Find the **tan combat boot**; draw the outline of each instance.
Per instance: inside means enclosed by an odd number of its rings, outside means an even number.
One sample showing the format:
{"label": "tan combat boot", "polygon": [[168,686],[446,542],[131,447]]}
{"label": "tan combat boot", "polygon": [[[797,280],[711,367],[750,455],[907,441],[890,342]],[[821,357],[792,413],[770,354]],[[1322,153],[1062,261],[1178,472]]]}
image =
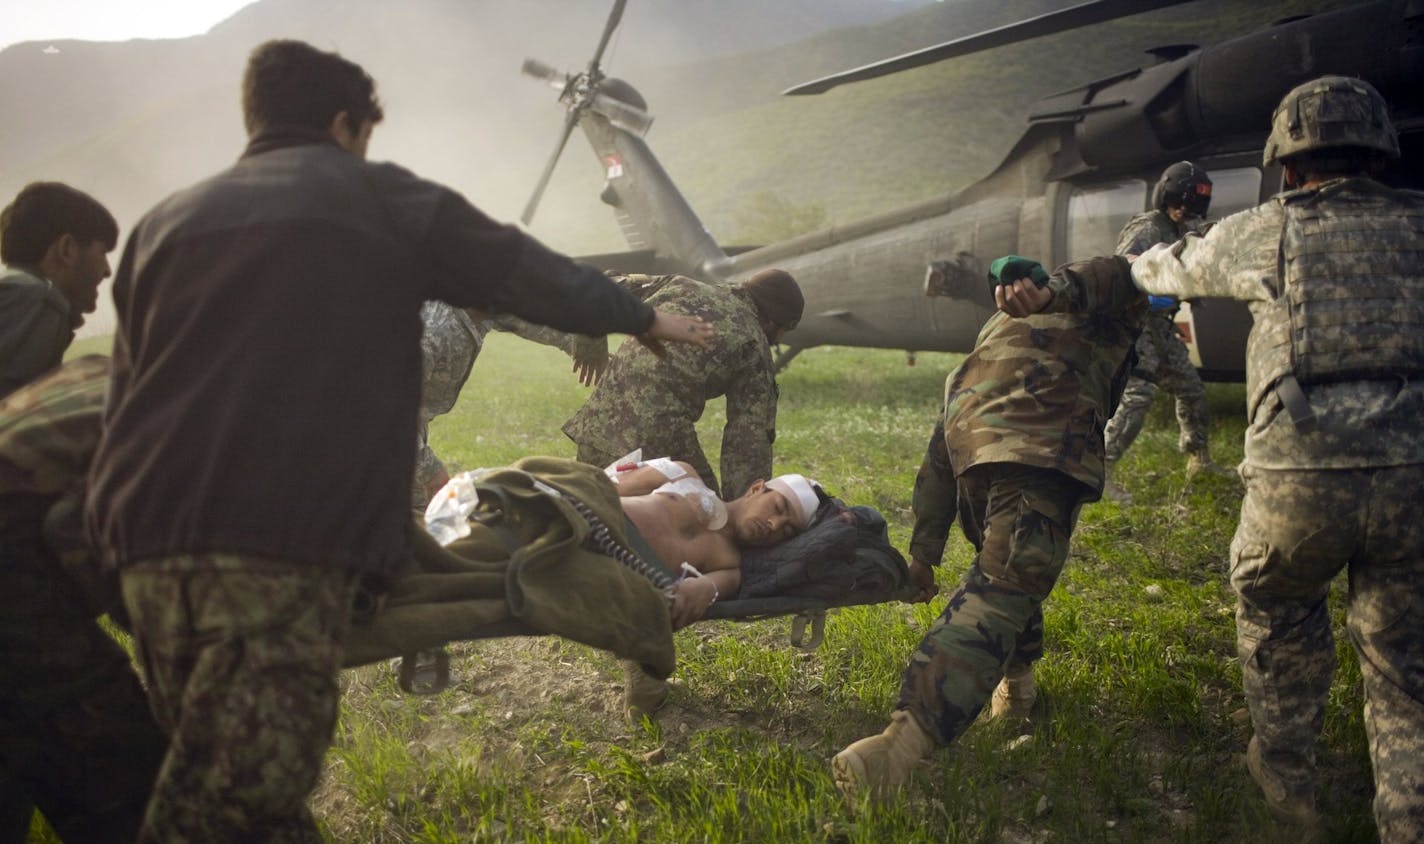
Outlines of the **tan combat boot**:
{"label": "tan combat boot", "polygon": [[832,759],[833,778],[844,799],[854,807],[864,793],[874,800],[882,800],[899,788],[907,779],[916,762],[933,750],[936,744],[934,739],[906,709],[894,711],[890,723],[882,733],[864,738],[849,745]]}
{"label": "tan combat boot", "polygon": [[1018,670],[1014,675],[1006,674],[994,690],[990,702],[990,718],[1011,717],[1021,719],[1030,718],[1036,699],[1036,688],[1032,666]]}
{"label": "tan combat boot", "polygon": [[625,675],[624,710],[629,720],[636,723],[643,717],[652,718],[655,712],[665,703],[670,691],[666,681],[657,679],[645,672],[638,662],[630,660],[621,660]]}
{"label": "tan combat boot", "polygon": [[1267,767],[1260,754],[1259,741],[1253,736],[1249,743],[1245,759],[1247,770],[1260,789],[1273,816],[1279,822],[1300,827],[1308,831],[1317,829],[1319,820],[1313,795],[1292,794],[1285,784]]}

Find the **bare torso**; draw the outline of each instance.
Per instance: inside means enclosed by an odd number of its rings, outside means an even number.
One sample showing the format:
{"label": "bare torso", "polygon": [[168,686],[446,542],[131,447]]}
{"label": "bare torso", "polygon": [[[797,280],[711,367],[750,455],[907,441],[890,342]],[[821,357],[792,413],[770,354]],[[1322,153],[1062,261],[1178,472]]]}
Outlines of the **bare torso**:
{"label": "bare torso", "polygon": [[[619,474],[620,501],[625,514],[651,548],[668,568],[676,573],[686,562],[703,576],[680,579],[674,590],[672,617],[674,628],[680,627],[699,617],[720,597],[734,597],[740,585],[740,553],[729,526],[715,531],[705,526],[697,504],[692,499],[676,493],[653,492],[667,480],[656,468],[644,467]],[[684,463],[683,471],[691,471]]]}
{"label": "bare torso", "polygon": [[650,546],[670,569],[677,570],[685,561],[703,573],[737,568],[740,562],[740,552],[724,531],[712,531],[703,526],[693,503],[678,495],[663,493],[652,493],[620,499],[624,512]]}

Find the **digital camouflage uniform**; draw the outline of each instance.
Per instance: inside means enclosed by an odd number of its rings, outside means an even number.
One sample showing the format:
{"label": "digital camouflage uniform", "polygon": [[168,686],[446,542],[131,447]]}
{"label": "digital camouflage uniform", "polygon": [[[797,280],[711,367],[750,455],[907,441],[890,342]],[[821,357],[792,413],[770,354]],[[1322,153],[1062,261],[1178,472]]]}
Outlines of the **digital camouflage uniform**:
{"label": "digital camouflage uniform", "polygon": [[[640,447],[646,455],[665,456],[692,464],[709,488],[727,498],[737,498],[754,480],[771,478],[777,395],[769,344],[750,297],[743,291],[681,276],[630,276],[614,279],[650,305],[675,313],[701,316],[717,325],[709,348],[670,347],[661,359],[630,337],[613,356],[605,376],[583,407],[562,428],[577,445],[579,460],[603,466]],[[722,439],[720,487],[694,430],[708,400],[726,395],[726,421]]]}
{"label": "digital camouflage uniform", "polygon": [[957,507],[964,533],[977,549],[975,560],[911,659],[904,676],[897,709],[909,709],[921,727],[943,744],[956,739],[976,717],[1008,668],[1025,667],[1042,654],[1042,604],[1060,575],[1081,504],[1100,497],[1104,476],[1103,429],[1126,375],[1125,362],[1139,330],[1147,302],[1129,283],[1124,259],[1103,258],[1059,268],[1048,282],[1056,294],[1047,312],[1018,320],[998,312],[981,331],[975,349],[947,380],[944,410],[916,481],[913,502],[916,520],[910,551],[915,559],[936,566]]}
{"label": "digital camouflage uniform", "polygon": [[97,442],[108,373],[108,358],[88,355],[8,397],[0,409],[0,843],[26,841],[33,803],[66,842],[130,842],[135,837],[166,743],[149,710],[148,702],[127,654],[98,623],[98,616],[117,608],[117,583],[97,577],[98,568],[84,541],[79,506],[87,468]]}
{"label": "digital camouflage uniform", "polygon": [[[1110,464],[1120,459],[1141,432],[1157,390],[1161,388],[1174,396],[1179,432],[1179,450],[1189,454],[1205,454],[1208,446],[1209,418],[1204,385],[1189,357],[1188,351],[1173,321],[1175,307],[1158,309],[1154,307],[1149,313],[1135,347],[1137,359],[1122,395],[1120,405],[1105,429],[1105,453]],[[1173,243],[1191,229],[1175,222],[1162,209],[1135,215],[1121,230],[1115,251],[1117,255],[1139,255],[1157,243]]]}
{"label": "digital camouflage uniform", "polygon": [[449,412],[455,405],[482,348],[484,337],[492,330],[508,331],[529,340],[558,348],[578,359],[592,349],[606,355],[606,341],[562,332],[508,315],[503,315],[476,321],[465,310],[437,300],[429,300],[422,307],[422,381],[417,438],[416,472],[412,493],[413,506],[422,511],[428,501],[430,484],[447,470],[428,442],[428,426],[433,419]]}
{"label": "digital camouflage uniform", "polygon": [[1313,802],[1316,748],[1335,662],[1326,598],[1334,575],[1349,569],[1348,631],[1361,665],[1366,699],[1364,712],[1375,776],[1375,815],[1383,841],[1424,841],[1424,523],[1414,510],[1424,478],[1424,193],[1390,190],[1367,178],[1332,180],[1312,190],[1292,191],[1220,221],[1209,233],[1148,251],[1132,267],[1137,284],[1151,293],[1178,296],[1229,296],[1247,301],[1255,321],[1247,345],[1248,419],[1243,470],[1247,490],[1231,551],[1232,583],[1238,594],[1237,635],[1245,692],[1261,760],[1289,794]]}

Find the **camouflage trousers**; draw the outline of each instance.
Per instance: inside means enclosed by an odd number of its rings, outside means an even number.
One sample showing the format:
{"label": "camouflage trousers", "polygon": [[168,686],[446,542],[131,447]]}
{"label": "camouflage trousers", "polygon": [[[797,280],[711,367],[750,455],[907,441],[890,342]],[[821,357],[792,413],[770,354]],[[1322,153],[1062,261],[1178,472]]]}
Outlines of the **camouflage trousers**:
{"label": "camouflage trousers", "polygon": [[33,508],[23,517],[12,507],[0,505],[0,844],[16,844],[26,841],[33,811],[37,807],[62,840],[69,842],[131,842],[136,834],[166,745],[127,654],[96,620],[97,613],[44,549],[39,533],[40,513]]}
{"label": "camouflage trousers", "polygon": [[1042,603],[1051,591],[1067,559],[1070,537],[1083,502],[1093,490],[1058,471],[1004,463],[973,466],[958,478],[961,529],[977,550],[976,557],[942,612],[921,641],[904,674],[897,710],[908,708],[922,726],[944,744],[955,740],[974,720],[1007,670],[1029,666],[1043,655]]}
{"label": "camouflage trousers", "polygon": [[1238,529],[1232,544],[1232,584],[1238,594],[1237,637],[1245,695],[1263,761],[1296,795],[1312,795],[1315,787],[1315,752],[1336,662],[1327,599],[1331,580],[1344,569],[1348,574],[1347,630],[1360,663],[1365,694],[1364,714],[1375,778],[1374,812],[1383,842],[1424,840],[1424,521],[1417,513],[1418,495],[1424,487],[1424,465],[1366,470],[1279,471],[1244,468],[1246,488]]}
{"label": "camouflage trousers", "polygon": [[1118,408],[1106,426],[1104,433],[1105,457],[1109,463],[1119,460],[1140,434],[1159,386],[1174,396],[1179,432],[1179,449],[1185,453],[1201,453],[1207,449],[1210,421],[1203,382],[1189,358],[1188,352],[1173,323],[1159,314],[1147,318],[1136,345],[1137,363],[1124,389]]}
{"label": "camouflage trousers", "polygon": [[318,842],[322,840],[305,800],[317,782],[334,729],[339,703],[338,675],[356,580],[352,574],[229,554],[202,554],[143,561],[121,572],[123,592],[159,724],[171,738],[139,836],[139,842]]}

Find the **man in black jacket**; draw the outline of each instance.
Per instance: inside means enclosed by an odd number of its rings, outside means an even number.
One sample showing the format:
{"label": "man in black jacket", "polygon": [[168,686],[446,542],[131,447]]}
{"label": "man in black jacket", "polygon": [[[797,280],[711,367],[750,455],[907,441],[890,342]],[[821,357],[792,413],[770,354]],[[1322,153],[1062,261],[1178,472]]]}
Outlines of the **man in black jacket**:
{"label": "man in black jacket", "polygon": [[136,224],[114,280],[118,327],[105,432],[92,469],[87,525],[107,564],[117,568],[158,721],[172,739],[139,835],[139,841],[320,841],[305,800],[319,773],[337,715],[337,675],[355,580],[395,574],[408,560],[412,530],[408,506],[420,382],[419,307],[427,298],[520,317],[566,331],[705,343],[713,331],[706,321],[656,312],[589,268],[553,252],[512,226],[496,224],[456,193],[390,164],[364,161],[371,129],[383,117],[371,77],[355,63],[297,41],[273,41],[253,51],[242,85],[249,144],[236,165],[163,201]]}

